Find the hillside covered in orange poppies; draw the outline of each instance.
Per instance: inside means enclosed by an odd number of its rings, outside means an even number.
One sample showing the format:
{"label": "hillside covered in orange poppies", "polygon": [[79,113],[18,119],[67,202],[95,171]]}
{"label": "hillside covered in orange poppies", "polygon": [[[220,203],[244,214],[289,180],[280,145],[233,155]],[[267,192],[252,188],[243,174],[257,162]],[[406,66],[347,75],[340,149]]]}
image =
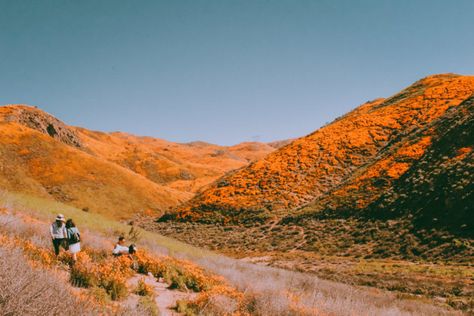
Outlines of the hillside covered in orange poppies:
{"label": "hillside covered in orange poppies", "polygon": [[158,215],[163,211],[191,198],[197,190],[218,178],[230,170],[242,167],[274,150],[277,145],[253,142],[227,147],[200,142],[181,144],[150,137],[140,137],[120,132],[106,133],[69,126],[47,113],[37,108],[23,105],[0,106],[0,186],[9,191],[26,193],[53,198],[91,212],[99,212],[115,218],[129,218],[141,213]]}
{"label": "hillside covered in orange poppies", "polygon": [[206,223],[235,223],[258,220],[262,221],[296,212],[301,207],[320,199],[329,199],[326,205],[336,207],[341,200],[347,206],[362,209],[378,198],[393,182],[403,176],[417,160],[421,158],[432,142],[433,130],[420,131],[434,121],[443,117],[448,109],[455,108],[474,93],[474,77],[449,74],[430,76],[422,79],[395,95],[386,99],[377,99],[364,104],[311,134],[300,138],[246,167],[223,177],[208,188],[167,216],[181,221],[194,221]]}
{"label": "hillside covered in orange poppies", "polygon": [[441,260],[468,262],[474,258],[474,230],[473,187],[474,163],[472,153],[474,146],[474,77],[446,74],[423,78],[392,97],[369,102],[309,135],[296,140],[262,159],[217,180],[212,186],[195,197],[147,226],[163,234],[233,255],[266,258],[274,265],[309,270],[316,269],[312,263],[316,256],[335,256],[343,258],[390,258],[408,260]]}

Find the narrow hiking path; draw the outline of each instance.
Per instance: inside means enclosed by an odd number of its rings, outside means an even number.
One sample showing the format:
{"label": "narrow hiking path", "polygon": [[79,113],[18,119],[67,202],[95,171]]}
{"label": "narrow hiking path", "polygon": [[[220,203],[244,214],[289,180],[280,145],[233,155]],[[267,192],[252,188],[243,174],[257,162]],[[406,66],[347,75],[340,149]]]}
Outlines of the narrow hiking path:
{"label": "narrow hiking path", "polygon": [[[138,303],[141,296],[133,293],[134,290],[137,286],[139,281],[143,279],[147,285],[153,288],[153,292],[156,294],[155,301],[157,307],[158,307],[160,316],[181,316],[182,314],[177,312],[175,309],[178,300],[192,300],[199,294],[192,292],[185,292],[177,290],[173,290],[169,289],[169,284],[161,280],[157,280],[153,275],[149,275],[137,274],[127,280],[127,285],[130,291],[129,295],[122,301],[115,301],[120,306],[134,310]],[[70,271],[65,267],[58,267],[52,271],[57,278],[66,283],[69,283],[70,275]],[[88,290],[83,288],[73,286],[72,289],[73,293],[80,294]]]}
{"label": "narrow hiking path", "polygon": [[[193,292],[184,292],[177,290],[173,290],[169,289],[169,284],[160,281],[150,274],[146,275],[137,274],[131,278],[127,282],[128,287],[133,290],[137,285],[140,280],[144,280],[145,284],[153,288],[153,290],[156,295],[155,302],[159,310],[161,316],[177,316],[182,315],[174,310],[177,300],[191,300],[196,297],[197,294]],[[134,308],[137,304],[140,297],[138,295],[131,293],[123,304],[127,307]]]}

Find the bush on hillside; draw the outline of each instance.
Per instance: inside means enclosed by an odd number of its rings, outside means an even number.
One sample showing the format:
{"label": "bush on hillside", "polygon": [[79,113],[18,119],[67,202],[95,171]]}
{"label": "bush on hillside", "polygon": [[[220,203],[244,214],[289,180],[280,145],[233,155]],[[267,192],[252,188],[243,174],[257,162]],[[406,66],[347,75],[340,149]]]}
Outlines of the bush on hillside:
{"label": "bush on hillside", "polygon": [[20,250],[0,247],[0,315],[75,315],[94,315],[94,311],[88,307],[77,298],[72,295],[68,285],[62,282],[48,271],[33,268],[28,263],[26,259]]}

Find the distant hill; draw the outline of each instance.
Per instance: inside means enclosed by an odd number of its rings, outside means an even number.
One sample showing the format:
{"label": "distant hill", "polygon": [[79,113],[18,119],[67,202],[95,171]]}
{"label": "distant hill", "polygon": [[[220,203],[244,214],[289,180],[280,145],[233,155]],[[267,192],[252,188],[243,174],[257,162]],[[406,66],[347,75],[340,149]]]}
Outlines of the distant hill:
{"label": "distant hill", "polygon": [[156,183],[181,191],[193,194],[204,186],[214,181],[229,171],[243,167],[275,150],[272,146],[262,143],[253,142],[249,143],[243,143],[227,147],[201,142],[194,142],[185,144],[175,143],[160,139],[149,137],[142,137],[120,132],[107,133],[92,131],[81,128],[77,128],[88,151],[92,154],[106,159],[145,177]]}
{"label": "distant hill", "polygon": [[426,77],[388,99],[377,99],[362,105],[311,134],[300,138],[266,156],[266,157],[219,179],[208,188],[167,216],[180,221],[193,221],[205,223],[236,223],[262,221],[275,217],[280,218],[293,213],[299,213],[297,209],[310,203],[323,203],[330,208],[337,208],[340,201],[343,205],[363,209],[380,196],[394,181],[403,176],[417,160],[421,158],[432,142],[432,130],[427,130],[422,135],[418,132],[443,115],[449,109],[457,106],[474,93],[474,77],[449,74]]}
{"label": "distant hill", "polygon": [[123,133],[103,133],[67,125],[51,115],[35,107],[19,105],[0,106],[0,187],[11,191],[32,193],[65,202],[88,211],[99,212],[115,218],[128,218],[141,213],[158,215],[163,211],[189,199],[201,188],[231,170],[242,167],[274,150],[272,146],[262,143],[244,143],[229,147],[219,146],[201,142],[186,144],[179,144],[149,137],[140,137]]}

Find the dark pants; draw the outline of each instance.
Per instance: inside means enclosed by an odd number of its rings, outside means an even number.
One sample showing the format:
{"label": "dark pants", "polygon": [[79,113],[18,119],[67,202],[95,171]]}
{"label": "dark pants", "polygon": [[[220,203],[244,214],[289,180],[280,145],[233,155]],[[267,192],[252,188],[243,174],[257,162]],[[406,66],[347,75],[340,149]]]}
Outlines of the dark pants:
{"label": "dark pants", "polygon": [[54,251],[56,255],[59,255],[60,249],[60,247],[64,247],[62,248],[66,250],[68,249],[67,240],[64,238],[60,239],[54,239],[52,240],[54,248]]}

